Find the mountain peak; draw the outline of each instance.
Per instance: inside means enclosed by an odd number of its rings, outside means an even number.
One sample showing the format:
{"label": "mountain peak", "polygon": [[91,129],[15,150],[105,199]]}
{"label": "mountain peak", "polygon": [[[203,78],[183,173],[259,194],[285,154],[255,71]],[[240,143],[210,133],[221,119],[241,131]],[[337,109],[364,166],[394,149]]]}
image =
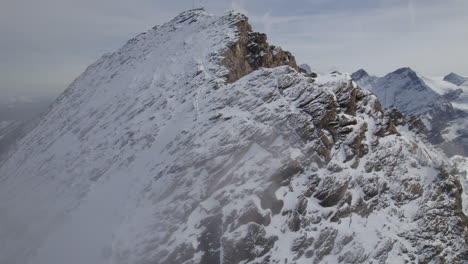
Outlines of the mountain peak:
{"label": "mountain peak", "polygon": [[387,74],[384,78],[397,78],[401,80],[405,80],[406,78],[406,82],[402,86],[406,89],[421,90],[419,91],[426,90],[430,90],[433,92],[424,82],[418,75],[414,70],[409,67],[404,67],[398,69],[391,73]]}
{"label": "mountain peak", "polygon": [[398,69],[391,73],[396,74],[409,74],[414,75],[412,74],[416,75],[416,71],[415,73],[410,67],[403,67]]}
{"label": "mountain peak", "polygon": [[351,75],[351,77],[355,80],[357,80],[371,76],[363,69],[360,69],[358,70]]}
{"label": "mountain peak", "polygon": [[197,18],[197,17],[204,16],[209,16],[209,13],[203,8],[197,8],[188,10],[182,12],[171,20],[171,22],[180,23],[182,23],[188,21],[189,24],[195,22]]}
{"label": "mountain peak", "polygon": [[462,84],[467,81],[468,81],[468,78],[466,77],[461,76],[453,72],[452,72],[445,76],[443,80],[454,84],[458,86]]}
{"label": "mountain peak", "polygon": [[[423,80],[419,77],[415,71],[408,67],[402,67],[382,77],[368,76],[365,71],[359,71],[353,74],[353,79],[361,86],[376,94],[383,106],[387,108],[397,108],[407,114],[423,113],[431,109],[428,105],[438,95],[425,84]],[[424,100],[415,101],[414,98],[424,98]]]}

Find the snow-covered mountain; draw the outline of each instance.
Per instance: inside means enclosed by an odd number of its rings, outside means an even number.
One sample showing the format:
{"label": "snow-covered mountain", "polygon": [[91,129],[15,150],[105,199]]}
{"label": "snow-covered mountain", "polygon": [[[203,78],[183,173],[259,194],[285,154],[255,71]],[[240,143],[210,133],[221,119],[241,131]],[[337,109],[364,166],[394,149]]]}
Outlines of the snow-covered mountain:
{"label": "snow-covered mountain", "polygon": [[409,68],[401,68],[382,77],[378,77],[370,75],[364,70],[359,70],[352,74],[352,78],[362,87],[372,92],[377,96],[384,107],[389,108],[395,108],[407,114],[420,116],[423,121],[430,132],[430,138],[431,142],[439,145],[450,155],[458,154],[468,156],[468,132],[466,128],[468,125],[468,87],[458,86],[445,80],[457,80],[454,74],[450,74],[444,77],[428,77],[416,72]]}
{"label": "snow-covered mountain", "polygon": [[364,70],[360,70],[352,74],[353,79],[361,86],[371,91],[377,96],[384,107],[389,108],[396,108],[405,113],[409,114],[418,115],[428,113],[433,107],[433,103],[441,99],[441,96],[427,85],[411,68],[401,68],[380,78],[378,77],[368,75]]}
{"label": "snow-covered mountain", "polygon": [[384,111],[375,96],[357,86],[349,75],[336,72],[314,78],[300,71],[291,54],[266,42],[266,35],[252,32],[245,15],[231,13],[218,17],[199,9],[185,12],[170,21],[132,39],[114,53],[105,55],[78,77],[56,101],[37,126],[17,144],[7,159],[0,162],[0,263],[90,263],[425,263],[463,263],[468,260],[466,202],[462,186],[467,186],[462,170],[463,161],[453,162],[425,141],[424,126],[415,118],[406,116],[397,111]]}

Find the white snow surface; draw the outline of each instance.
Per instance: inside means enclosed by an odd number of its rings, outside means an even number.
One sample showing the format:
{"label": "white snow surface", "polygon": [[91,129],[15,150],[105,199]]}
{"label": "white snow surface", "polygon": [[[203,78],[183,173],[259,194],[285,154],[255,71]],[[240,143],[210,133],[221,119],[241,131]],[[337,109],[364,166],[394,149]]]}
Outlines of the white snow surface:
{"label": "white snow surface", "polygon": [[[163,263],[161,259],[182,246],[198,248],[204,229],[201,224],[206,217],[221,214],[223,223],[233,215],[240,215],[250,208],[254,208],[263,216],[271,216],[271,222],[264,227],[265,237],[278,237],[269,252],[271,261],[292,261],[295,255],[290,246],[302,237],[314,237],[316,241],[328,231],[335,235],[336,245],[323,258],[323,264],[363,257],[377,261],[383,250],[395,264],[410,260],[404,252],[418,252],[420,243],[412,244],[405,235],[419,232],[420,217],[432,203],[425,204],[440,167],[451,162],[404,126],[399,128],[402,136],[388,135],[378,140],[374,131],[386,120],[382,113],[372,111],[376,98],[367,92],[368,102],[355,117],[340,113],[356,122],[351,131],[331,153],[330,167],[320,167],[309,160],[318,140],[304,141],[298,130],[307,124],[313,129],[312,117],[301,108],[301,103],[313,100],[336,100],[341,88],[352,81],[348,74],[334,74],[321,76],[315,80],[284,66],[271,69],[260,69],[231,84],[225,82],[226,69],[221,63],[223,53],[237,38],[235,25],[244,16],[232,13],[219,17],[197,10],[183,13],[171,21],[134,38],[116,52],[104,56],[92,65],[69,86],[35,128],[21,140],[7,160],[0,164],[0,263],[34,264]],[[362,201],[371,183],[385,191],[382,197],[376,195],[374,210],[367,216],[353,214],[335,223],[327,217],[338,210],[337,206],[323,207],[316,197],[308,197],[306,216],[319,222],[297,232],[288,229],[289,214],[275,214],[261,205],[260,195],[271,183],[270,177],[286,166],[302,162],[304,169],[286,186],[280,187],[273,195],[284,202],[283,212],[295,209],[299,197],[304,197],[311,175],[325,181],[350,182],[351,205]],[[350,143],[364,125],[369,154],[363,156],[357,168],[352,168],[344,146]],[[403,183],[420,184],[425,191],[423,196],[397,203],[392,197],[402,189]],[[229,253],[225,241],[241,237],[249,232],[245,224],[233,229],[233,223],[230,230],[222,230],[220,261]],[[367,163],[382,161],[392,163],[392,169],[368,172]],[[204,256],[198,250],[186,263],[199,263]],[[435,236],[427,243],[445,245],[442,237]],[[295,259],[296,263],[310,263],[310,259],[303,256]],[[332,174],[331,165],[341,167],[340,173]],[[446,254],[462,249],[447,246]],[[343,243],[350,237],[354,238],[352,243]],[[258,245],[258,253],[265,248]]]}
{"label": "white snow surface", "polygon": [[[207,82],[216,83],[225,69],[219,65],[220,54],[236,36],[233,24],[240,15],[214,17],[201,10],[189,15],[182,14],[170,22],[137,36],[116,52],[105,55],[91,66],[66,89],[37,127],[20,142],[15,152],[0,168],[0,221],[3,227],[0,231],[0,263],[105,263],[106,252],[112,252],[112,240],[118,241],[118,232],[127,218],[139,212],[139,196],[145,196],[144,187],[152,184],[159,171],[163,171],[168,164],[176,163],[177,156],[167,154],[167,147],[176,137],[180,137],[201,120],[206,120],[208,116],[198,116],[198,107],[208,103],[199,94],[206,94]],[[175,179],[166,178],[154,186],[153,193],[160,195],[174,184]],[[206,152],[204,138],[199,137],[200,149]],[[142,218],[150,221],[152,216]],[[197,23],[190,22],[198,18]]]}

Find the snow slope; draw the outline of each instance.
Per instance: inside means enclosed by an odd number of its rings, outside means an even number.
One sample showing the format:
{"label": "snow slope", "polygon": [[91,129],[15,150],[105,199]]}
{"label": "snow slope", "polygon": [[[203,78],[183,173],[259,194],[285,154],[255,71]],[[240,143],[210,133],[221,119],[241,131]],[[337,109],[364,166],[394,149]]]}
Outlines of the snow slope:
{"label": "snow slope", "polygon": [[[225,60],[226,55],[243,47],[241,36],[254,34],[243,32],[247,17],[233,12],[217,18],[199,9],[182,13],[172,20],[132,39],[120,49],[101,58],[76,79],[58,99],[36,127],[22,139],[8,158],[0,163],[0,263],[91,263],[404,263],[409,261],[462,263],[467,259],[465,237],[467,230],[466,216],[457,207],[461,202],[461,186],[448,158],[428,144],[420,133],[417,121],[395,112],[383,111],[376,97],[358,87],[347,74],[335,73],[314,78],[298,72],[292,67],[259,68],[230,83],[227,77],[233,70]],[[235,59],[250,61],[253,57],[248,54]]]}

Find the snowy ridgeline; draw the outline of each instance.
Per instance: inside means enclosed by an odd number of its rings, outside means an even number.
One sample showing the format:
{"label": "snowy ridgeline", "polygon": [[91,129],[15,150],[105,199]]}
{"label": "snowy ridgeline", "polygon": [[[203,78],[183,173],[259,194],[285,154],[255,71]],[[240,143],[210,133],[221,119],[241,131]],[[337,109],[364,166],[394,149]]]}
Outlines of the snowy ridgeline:
{"label": "snowy ridgeline", "polygon": [[[383,111],[376,97],[356,85],[347,74],[335,73],[314,78],[287,66],[257,69],[232,83],[226,83],[226,76],[231,70],[224,61],[224,53],[239,47],[240,21],[247,21],[245,16],[233,13],[220,17],[212,16],[201,10],[192,10],[131,40],[118,51],[104,56],[86,70],[59,98],[37,126],[9,154],[9,158],[0,164],[0,263],[71,263],[321,263],[402,263],[406,261],[463,263],[467,249],[464,239],[467,221],[459,206],[466,195],[461,193],[463,182],[447,157],[422,139],[412,119]],[[466,161],[461,158],[454,163],[466,167]]]}

